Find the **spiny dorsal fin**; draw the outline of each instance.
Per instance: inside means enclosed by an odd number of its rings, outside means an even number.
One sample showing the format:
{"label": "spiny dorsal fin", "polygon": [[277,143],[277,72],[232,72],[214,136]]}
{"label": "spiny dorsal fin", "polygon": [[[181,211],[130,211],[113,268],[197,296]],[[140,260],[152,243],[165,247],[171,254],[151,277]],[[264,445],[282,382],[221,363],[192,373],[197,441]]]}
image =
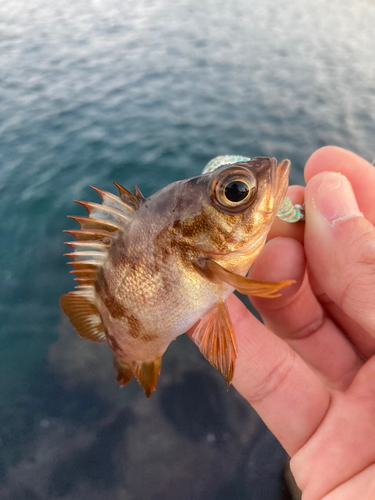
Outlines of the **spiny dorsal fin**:
{"label": "spiny dorsal fin", "polygon": [[236,345],[233,327],[225,304],[222,300],[201,319],[193,335],[193,339],[198,346],[201,352],[214,368],[219,371],[229,386],[233,377],[235,361],[237,353]]}
{"label": "spiny dorsal fin", "polygon": [[75,220],[79,224],[81,229],[86,230],[92,230],[107,231],[111,233],[119,230],[120,226],[116,224],[111,224],[110,222],[103,220],[99,221],[99,220],[86,217],[68,216],[68,218]]}
{"label": "spiny dorsal fin", "polygon": [[120,227],[125,223],[126,224],[130,219],[133,212],[127,208],[125,204],[123,204],[124,210],[120,210],[113,207],[92,202],[85,202],[77,200],[73,200],[77,203],[83,206],[88,211],[89,217],[95,220],[100,221],[107,221],[111,223]]}
{"label": "spiny dorsal fin", "polygon": [[135,190],[134,194],[119,184],[115,182],[114,181],[114,185],[118,188],[119,192],[120,199],[127,205],[129,205],[136,209],[138,208],[140,204],[144,199],[139,189],[135,184],[134,186]]}
{"label": "spiny dorsal fin", "polygon": [[161,370],[161,357],[149,362],[136,362],[133,367],[133,372],[141,386],[144,390],[148,399],[151,396],[152,392],[156,390],[157,381]]}
{"label": "spiny dorsal fin", "polygon": [[72,266],[75,270],[87,270],[91,269],[96,271],[97,270],[97,266],[94,264],[84,261],[80,261],[74,262],[67,262],[67,264]]}
{"label": "spiny dorsal fin", "polygon": [[84,296],[76,292],[71,292],[71,293],[64,295],[60,298],[60,303],[63,310],[70,320],[77,332],[79,336],[83,337],[96,342],[102,342],[106,340],[104,329],[99,312],[93,304]]}
{"label": "spiny dorsal fin", "polygon": [[[94,187],[91,187],[100,194],[102,204],[90,202],[76,201],[80,204],[85,207],[89,215],[88,217],[70,217],[78,222],[80,229],[73,231],[66,231],[74,236],[77,241],[69,242],[67,244],[73,247],[73,252],[65,254],[73,259],[74,263],[68,263],[74,266],[75,270],[85,271],[90,270],[96,270],[103,265],[107,256],[108,250],[113,240],[117,238],[119,232],[125,228],[131,219],[134,212],[138,207],[143,198],[138,188],[135,188],[135,194],[131,193],[115,182],[120,192],[120,197],[113,194]],[[92,274],[89,276],[77,274],[76,281],[81,285],[93,285],[96,277]]]}
{"label": "spiny dorsal fin", "polygon": [[111,193],[101,190],[93,186],[90,187],[97,192],[98,192],[101,198],[103,205],[104,205],[115,208],[121,211],[123,211],[125,206],[130,212],[134,212],[135,208],[132,204],[128,203],[120,197],[120,198],[117,196]]}
{"label": "spiny dorsal fin", "polygon": [[141,192],[139,188],[135,183],[134,185],[134,194],[140,203],[144,201],[145,199]]}
{"label": "spiny dorsal fin", "polygon": [[97,231],[81,230],[64,230],[63,233],[68,233],[75,237],[77,241],[101,241],[108,244],[114,239],[114,235],[109,232],[104,230],[103,231],[95,230]]}
{"label": "spiny dorsal fin", "polygon": [[96,278],[97,274],[97,271],[92,269],[80,269],[76,270],[70,271],[71,274],[75,274],[77,276],[75,277],[88,278]]}

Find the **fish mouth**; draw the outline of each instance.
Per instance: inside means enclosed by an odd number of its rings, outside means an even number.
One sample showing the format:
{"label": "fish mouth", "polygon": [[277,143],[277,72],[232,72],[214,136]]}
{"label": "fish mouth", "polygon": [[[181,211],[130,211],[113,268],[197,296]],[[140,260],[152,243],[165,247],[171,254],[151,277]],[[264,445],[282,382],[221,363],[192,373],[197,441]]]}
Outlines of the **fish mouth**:
{"label": "fish mouth", "polygon": [[276,169],[276,175],[278,176],[278,180],[280,184],[283,183],[288,180],[291,164],[290,160],[286,159],[283,160],[277,164],[277,160],[273,157],[271,160],[272,163],[274,161],[276,165],[275,169]]}
{"label": "fish mouth", "polygon": [[277,162],[276,158],[271,158],[271,169],[270,173],[271,177],[271,185],[273,189],[274,208],[280,205],[285,195],[286,191],[288,187],[291,163],[288,159],[284,159],[278,163]]}

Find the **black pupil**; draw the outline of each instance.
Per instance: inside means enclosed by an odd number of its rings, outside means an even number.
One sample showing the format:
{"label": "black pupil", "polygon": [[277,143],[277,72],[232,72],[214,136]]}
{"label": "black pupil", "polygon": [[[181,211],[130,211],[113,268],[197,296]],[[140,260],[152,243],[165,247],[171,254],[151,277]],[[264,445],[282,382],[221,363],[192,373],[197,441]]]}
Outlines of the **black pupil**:
{"label": "black pupil", "polygon": [[228,200],[232,202],[239,202],[245,199],[247,196],[249,192],[249,188],[247,184],[241,181],[235,181],[228,183],[228,184],[225,188],[225,195]]}

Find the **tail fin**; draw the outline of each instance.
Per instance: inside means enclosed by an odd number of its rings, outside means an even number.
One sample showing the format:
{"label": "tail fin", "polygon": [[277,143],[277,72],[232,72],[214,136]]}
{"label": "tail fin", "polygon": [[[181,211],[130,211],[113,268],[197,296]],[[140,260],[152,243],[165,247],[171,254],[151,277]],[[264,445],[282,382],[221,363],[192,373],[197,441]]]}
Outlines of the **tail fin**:
{"label": "tail fin", "polygon": [[131,366],[122,362],[119,358],[115,357],[114,359],[114,363],[117,374],[116,380],[120,383],[121,387],[125,386],[133,377],[134,375],[145,392],[148,399],[151,396],[152,392],[156,390],[157,381],[161,370],[161,357],[149,362],[134,362]]}
{"label": "tail fin", "polygon": [[160,357],[150,362],[141,362],[135,363],[134,369],[134,373],[138,381],[144,390],[148,399],[151,396],[152,392],[156,390],[157,381],[160,374],[161,368],[161,362],[162,358]]}

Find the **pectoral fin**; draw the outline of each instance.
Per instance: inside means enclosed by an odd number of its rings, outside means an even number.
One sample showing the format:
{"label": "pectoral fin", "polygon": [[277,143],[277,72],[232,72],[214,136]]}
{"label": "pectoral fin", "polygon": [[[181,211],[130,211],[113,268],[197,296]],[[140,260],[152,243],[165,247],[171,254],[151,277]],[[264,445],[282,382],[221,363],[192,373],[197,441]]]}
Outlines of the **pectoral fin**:
{"label": "pectoral fin", "polygon": [[150,362],[136,362],[133,366],[134,375],[135,375],[142,388],[143,388],[148,399],[151,395],[151,393],[156,390],[157,381],[161,370],[161,357],[160,357]]}
{"label": "pectoral fin", "polygon": [[292,280],[287,280],[280,282],[274,282],[256,281],[246,277],[239,275],[227,270],[214,261],[206,259],[198,264],[197,267],[201,273],[205,275],[208,279],[216,283],[224,282],[231,285],[239,292],[243,294],[269,298],[275,298],[280,296],[279,291],[284,287],[296,282]]}
{"label": "pectoral fin", "polygon": [[233,377],[235,360],[237,351],[233,328],[226,305],[222,300],[202,318],[193,335],[193,339],[198,346],[201,352],[217,371],[218,370],[229,385]]}

